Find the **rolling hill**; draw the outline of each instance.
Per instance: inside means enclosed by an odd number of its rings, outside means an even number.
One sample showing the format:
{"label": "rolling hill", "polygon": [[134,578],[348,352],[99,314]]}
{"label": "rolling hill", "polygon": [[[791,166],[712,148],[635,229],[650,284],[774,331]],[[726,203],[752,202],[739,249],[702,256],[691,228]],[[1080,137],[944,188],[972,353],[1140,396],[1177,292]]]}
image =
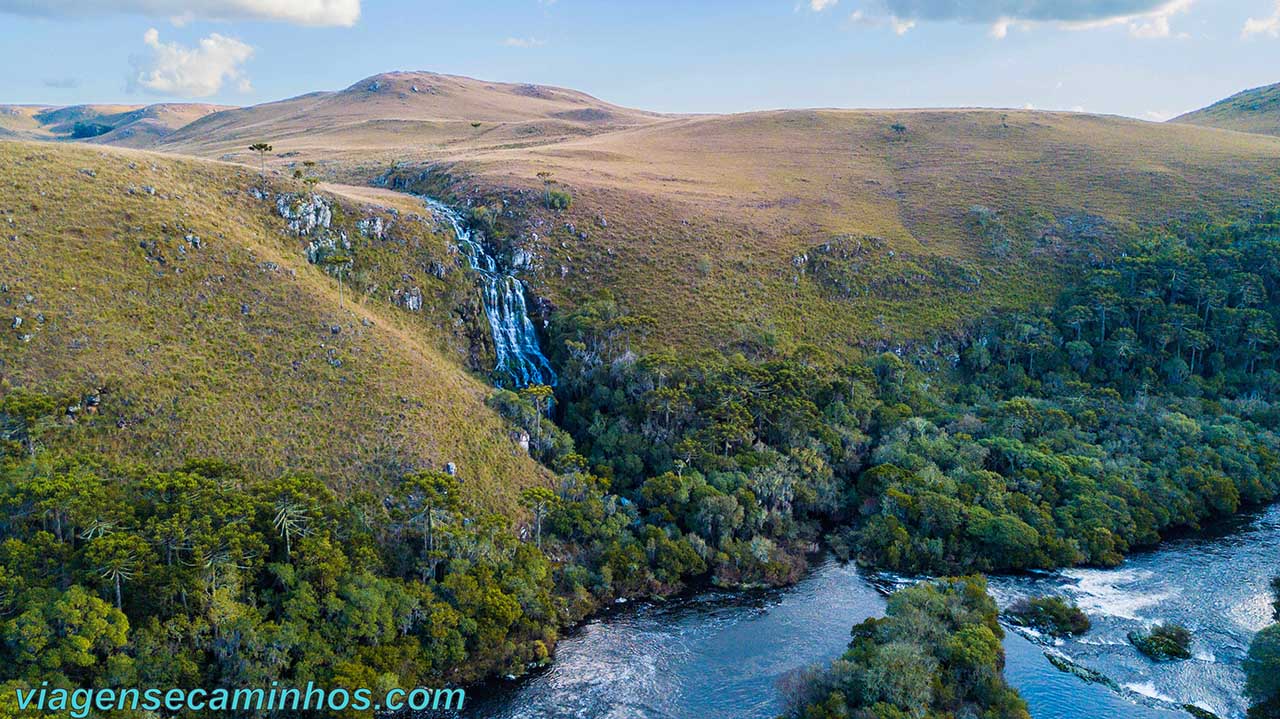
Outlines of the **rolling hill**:
{"label": "rolling hill", "polygon": [[1174,118],[1171,122],[1189,124],[1258,134],[1280,135],[1280,83],[1243,91],[1209,106]]}
{"label": "rolling hill", "polygon": [[[1112,116],[986,109],[920,110],[789,110],[723,115],[674,116],[624,108],[569,89],[483,81],[425,72],[393,72],[368,77],[343,90],[211,113],[155,141],[156,150],[257,164],[249,143],[272,142],[271,169],[285,175],[304,168],[324,180],[444,195],[456,204],[502,203],[502,243],[527,249],[534,258],[523,271],[536,293],[562,307],[607,290],[633,312],[662,318],[654,338],[683,345],[775,351],[806,344],[845,356],[951,331],[994,308],[1019,308],[1048,299],[1069,273],[1111,251],[1125,236],[1193,218],[1235,219],[1273,204],[1280,140],[1266,136],[1224,133],[1186,123],[1150,123]],[[573,208],[551,213],[542,204],[546,182],[573,195]],[[114,131],[101,141],[121,141]]]}
{"label": "rolling hill", "polygon": [[491,83],[468,78],[424,72],[392,72],[369,77],[339,92],[317,92],[286,100],[220,112],[200,119],[159,142],[157,150],[232,159],[247,159],[246,145],[265,138],[294,155],[324,155],[323,159],[343,158],[356,164],[373,152],[391,158],[411,147],[433,151],[448,148],[502,147],[537,144],[609,131],[655,121],[658,115],[615,106],[573,90],[525,84]]}
{"label": "rolling hill", "polygon": [[1280,140],[1070,113],[956,111],[794,111],[684,120],[550,146],[478,154],[460,162],[477,184],[537,187],[535,172],[547,172],[574,192],[575,202],[567,217],[545,217],[536,255],[542,258],[541,287],[560,302],[608,288],[636,311],[663,319],[663,339],[701,343],[814,344],[828,351],[881,346],[950,329],[995,307],[1018,307],[1047,299],[1064,274],[1111,250],[1125,234],[1202,213],[1217,217],[1239,216],[1274,201]]}
{"label": "rolling hill", "polygon": [[[369,191],[348,197],[328,191],[325,210],[294,211],[300,201],[289,194],[262,200],[258,173],[235,166],[133,151],[66,144],[0,142],[0,301],[5,317],[0,339],[0,388],[35,388],[95,407],[53,434],[77,448],[120,459],[146,459],[167,467],[198,456],[233,461],[267,477],[286,469],[316,472],[341,488],[367,487],[412,468],[456,465],[467,491],[489,508],[511,510],[518,490],[546,476],[510,437],[508,426],[484,404],[490,390],[462,368],[453,309],[475,292],[449,253],[450,239],[429,215],[412,215],[396,195],[387,203]],[[343,287],[307,259],[308,247],[324,238],[310,230],[304,215],[331,224],[332,237],[346,237],[357,260]],[[411,283],[424,300],[414,308],[393,305],[398,283]],[[292,230],[280,208],[290,208]]]}
{"label": "rolling hill", "polygon": [[81,140],[95,143],[145,149],[175,130],[211,113],[228,109],[224,106],[195,103],[161,103],[149,105],[78,105],[70,106],[0,105],[0,138],[35,140]]}
{"label": "rolling hill", "polygon": [[[1049,298],[1065,274],[1108,252],[1126,235],[1194,217],[1241,218],[1275,201],[1270,188],[1280,176],[1280,139],[1224,133],[1184,124],[1157,124],[1110,116],[1007,110],[795,110],[677,117],[626,109],[565,89],[493,83],[429,73],[390,73],[367,78],[345,89],[209,115],[161,140],[157,150],[250,162],[249,143],[266,140],[276,147],[271,165],[287,172],[310,160],[325,179],[447,195],[457,204],[503,202],[508,240],[531,251],[535,259],[528,271],[535,291],[562,307],[607,289],[632,311],[662,318],[655,338],[691,346],[782,348],[808,344],[843,355],[946,332],[995,307],[1022,307]],[[545,179],[573,195],[572,209],[554,214],[541,205]]]}

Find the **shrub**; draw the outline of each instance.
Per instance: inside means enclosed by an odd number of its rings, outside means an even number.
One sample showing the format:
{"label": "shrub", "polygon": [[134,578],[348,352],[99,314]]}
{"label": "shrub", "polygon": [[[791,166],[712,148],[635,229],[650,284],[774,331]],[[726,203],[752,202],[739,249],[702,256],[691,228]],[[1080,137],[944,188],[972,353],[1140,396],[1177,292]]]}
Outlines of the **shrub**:
{"label": "shrub", "polygon": [[1280,624],[1274,624],[1260,631],[1252,641],[1244,667],[1246,678],[1246,693],[1256,704],[1250,713],[1251,717],[1269,717],[1280,716]]}
{"label": "shrub", "polygon": [[547,202],[548,208],[556,211],[569,209],[572,204],[572,196],[568,191],[560,190],[552,190],[547,193]]}
{"label": "shrub", "polygon": [[107,124],[83,121],[74,123],[70,137],[74,139],[86,139],[100,136],[114,130],[113,126]]}
{"label": "shrub", "polygon": [[1012,622],[1055,636],[1081,635],[1087,632],[1091,626],[1089,618],[1079,607],[1060,597],[1052,596],[1025,598],[1018,601],[1007,610],[1006,614]]}
{"label": "shrub", "polygon": [[1150,658],[1159,661],[1175,659],[1187,659],[1191,657],[1190,647],[1192,637],[1190,631],[1182,626],[1174,624],[1159,624],[1152,627],[1149,632],[1130,632],[1128,636],[1130,642],[1141,652]]}

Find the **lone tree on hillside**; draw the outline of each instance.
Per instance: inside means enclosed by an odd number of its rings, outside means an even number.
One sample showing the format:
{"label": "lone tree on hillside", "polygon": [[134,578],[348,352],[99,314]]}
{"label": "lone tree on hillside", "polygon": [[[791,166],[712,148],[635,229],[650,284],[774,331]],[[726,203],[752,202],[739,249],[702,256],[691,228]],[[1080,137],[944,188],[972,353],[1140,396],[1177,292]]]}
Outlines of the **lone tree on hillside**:
{"label": "lone tree on hillside", "polygon": [[340,249],[335,249],[335,251],[327,254],[320,260],[320,264],[329,269],[334,273],[338,280],[340,293],[340,309],[344,306],[343,293],[343,275],[353,261],[354,257]]}
{"label": "lone tree on hillside", "polygon": [[544,182],[544,201],[549,207],[551,199],[550,189],[554,181],[552,178],[552,173],[548,171],[539,171],[536,176]]}
{"label": "lone tree on hillside", "polygon": [[272,151],[273,147],[269,144],[261,142],[250,145],[248,149],[259,154],[260,158],[260,177],[265,183],[265,154]]}
{"label": "lone tree on hillside", "polygon": [[548,385],[531,385],[519,390],[520,397],[533,404],[537,415],[534,419],[534,425],[535,434],[534,445],[541,450],[542,437],[541,418],[547,414],[554,400],[554,390]]}
{"label": "lone tree on hillside", "polygon": [[541,549],[541,532],[543,521],[553,508],[559,504],[560,498],[554,491],[545,487],[530,487],[520,492],[520,503],[533,514],[535,522],[535,529],[536,545]]}
{"label": "lone tree on hillside", "polygon": [[423,471],[405,477],[399,489],[400,498],[397,513],[410,525],[419,526],[423,539],[423,557],[422,574],[423,580],[436,577],[438,567],[447,555],[437,547],[437,524],[447,522],[452,514],[461,508],[460,491],[461,485],[455,477],[441,471]]}

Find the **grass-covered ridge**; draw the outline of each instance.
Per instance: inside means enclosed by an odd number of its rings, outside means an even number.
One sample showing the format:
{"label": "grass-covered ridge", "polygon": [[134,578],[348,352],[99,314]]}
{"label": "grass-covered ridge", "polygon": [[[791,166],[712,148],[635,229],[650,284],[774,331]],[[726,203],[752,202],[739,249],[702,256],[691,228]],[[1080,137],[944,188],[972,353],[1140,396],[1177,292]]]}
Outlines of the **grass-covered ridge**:
{"label": "grass-covered ridge", "polygon": [[1015,309],[1050,300],[1073,270],[1137,232],[1199,214],[1227,222],[1272,203],[1280,169],[1280,138],[1218,131],[1181,123],[1153,123],[1112,116],[997,109],[901,110],[802,109],[719,115],[665,115],[623,108],[568,89],[491,82],[424,72],[396,72],[372,76],[349,87],[209,115],[166,137],[156,149],[257,164],[251,143],[272,143],[268,166],[287,175],[309,161],[325,180],[372,185],[397,166],[401,178],[431,175],[422,185],[459,203],[502,204],[511,243],[529,251],[534,291],[562,306],[576,306],[606,287],[634,312],[664,318],[653,339],[686,347],[764,345],[775,351],[807,345],[844,357],[946,332],[996,309]]}
{"label": "grass-covered ridge", "polygon": [[1280,83],[1246,90],[1201,109],[1177,117],[1172,122],[1189,124],[1243,132],[1273,135],[1280,135]]}
{"label": "grass-covered ridge", "polygon": [[[511,508],[520,487],[541,481],[542,471],[511,441],[508,427],[484,403],[489,390],[461,367],[468,342],[462,320],[446,311],[455,297],[472,295],[448,251],[449,236],[429,221],[367,208],[366,198],[333,203],[334,222],[349,238],[355,260],[345,278],[345,304],[340,310],[337,280],[306,260],[308,237],[289,232],[273,201],[254,198],[258,173],[233,166],[132,152],[46,144],[0,143],[0,301],[6,319],[0,337],[0,373],[7,393],[23,387],[62,397],[81,408],[74,423],[65,418],[47,432],[46,442],[116,458],[144,459],[171,467],[190,457],[216,456],[268,475],[284,469],[313,470],[340,487],[395,475],[410,468],[457,465],[467,491],[490,508]],[[416,312],[392,304],[394,290],[420,288],[425,304]],[[354,225],[366,217],[380,216],[391,227],[383,240],[363,235]]]}
{"label": "grass-covered ridge", "polygon": [[[768,345],[773,350],[812,345],[827,353],[849,355],[856,348],[877,349],[950,331],[995,309],[1016,309],[1048,301],[1079,266],[1109,255],[1128,238],[1197,216],[1227,221],[1268,205],[1274,195],[1280,142],[1273,138],[1068,113],[973,110],[921,111],[849,111],[821,110],[678,119],[537,147],[441,153],[423,163],[458,178],[455,194],[482,204],[502,197],[514,215],[509,234],[534,252],[535,289],[563,305],[575,306],[606,288],[636,313],[664,318],[653,337],[687,347]],[[569,210],[546,210],[544,180],[573,197]]]}

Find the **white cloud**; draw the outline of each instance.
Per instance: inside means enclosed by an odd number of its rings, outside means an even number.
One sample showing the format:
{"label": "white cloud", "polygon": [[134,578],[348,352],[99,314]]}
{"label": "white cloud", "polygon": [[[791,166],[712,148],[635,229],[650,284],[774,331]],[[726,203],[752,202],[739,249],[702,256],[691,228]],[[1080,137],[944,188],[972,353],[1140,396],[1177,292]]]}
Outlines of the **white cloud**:
{"label": "white cloud", "polygon": [[1171,112],[1159,110],[1149,110],[1144,113],[1143,114],[1142,118],[1153,122],[1164,122],[1172,118],[1177,114]]}
{"label": "white cloud", "polygon": [[131,87],[162,95],[189,97],[206,97],[217,93],[226,81],[235,81],[241,92],[251,91],[250,82],[239,67],[253,55],[253,48],[239,40],[214,33],[200,40],[197,47],[187,47],[177,43],[162,43],[157,29],[151,28],[144,35],[144,40],[150,49],[150,57],[134,59],[135,71],[130,80]]}
{"label": "white cloud", "polygon": [[917,20],[899,17],[892,15],[887,17],[880,15],[870,15],[859,9],[849,15],[848,20],[851,24],[869,27],[878,27],[889,26],[896,35],[903,36],[917,25]]}
{"label": "white cloud", "polygon": [[835,6],[838,2],[838,0],[810,0],[810,8],[815,12],[821,12],[831,7]]}
{"label": "white cloud", "polygon": [[904,35],[916,26],[917,22],[913,19],[903,19],[896,16],[891,16],[889,20],[894,33],[900,36]]}
{"label": "white cloud", "polygon": [[261,20],[278,21],[311,26],[353,26],[360,17],[360,0],[0,0],[0,11],[28,15],[80,17],[96,15],[128,14],[167,18],[178,24],[197,19],[224,20]]}
{"label": "white cloud", "polygon": [[1271,16],[1263,18],[1256,18],[1250,17],[1245,23],[1242,34],[1245,38],[1255,35],[1264,34],[1274,38],[1280,38],[1280,1],[1277,1],[1275,10]]}
{"label": "white cloud", "polygon": [[991,37],[999,39],[1004,39],[1008,34],[1010,28],[1015,22],[1008,18],[1000,18],[991,25],[989,32]]}
{"label": "white cloud", "polygon": [[544,46],[546,42],[533,37],[523,38],[509,37],[504,40],[502,44],[507,47],[526,48],[534,48]]}

